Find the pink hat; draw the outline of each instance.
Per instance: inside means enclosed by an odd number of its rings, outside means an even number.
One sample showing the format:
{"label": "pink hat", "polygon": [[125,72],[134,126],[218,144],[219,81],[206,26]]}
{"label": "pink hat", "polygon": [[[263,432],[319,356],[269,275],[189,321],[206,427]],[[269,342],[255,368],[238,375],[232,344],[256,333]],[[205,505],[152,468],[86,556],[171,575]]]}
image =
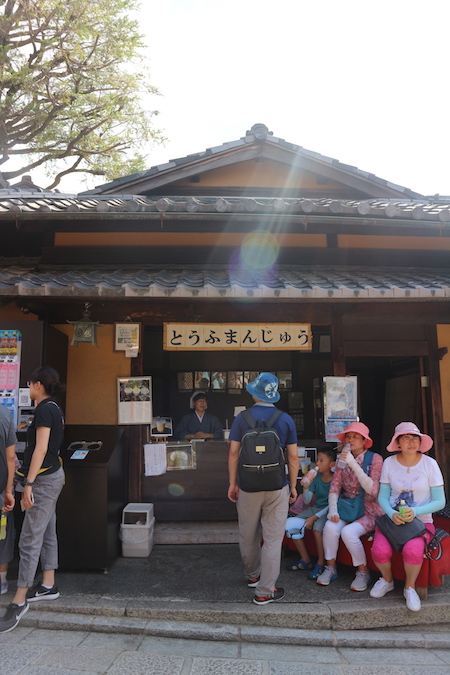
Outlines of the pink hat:
{"label": "pink hat", "polygon": [[368,449],[372,447],[373,442],[369,435],[369,428],[364,424],[360,422],[353,422],[341,433],[335,436],[343,443],[345,443],[345,435],[350,432],[355,432],[360,434],[365,440],[364,449]]}
{"label": "pink hat", "polygon": [[423,453],[431,449],[433,442],[432,438],[426,434],[421,433],[417,426],[411,422],[402,422],[395,427],[395,431],[390,443],[387,447],[387,451],[392,452],[399,451],[400,449],[398,442],[396,442],[398,437],[407,434],[418,436],[422,439],[418,450]]}

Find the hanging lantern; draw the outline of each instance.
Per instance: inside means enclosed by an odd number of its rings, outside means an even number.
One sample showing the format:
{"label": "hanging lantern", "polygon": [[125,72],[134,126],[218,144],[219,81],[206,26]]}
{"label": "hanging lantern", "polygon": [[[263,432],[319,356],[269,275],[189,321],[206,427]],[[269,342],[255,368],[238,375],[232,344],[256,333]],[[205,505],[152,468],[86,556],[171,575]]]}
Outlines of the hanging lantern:
{"label": "hanging lantern", "polygon": [[102,327],[101,323],[92,321],[89,310],[90,304],[85,302],[85,307],[82,318],[78,321],[71,321],[67,320],[67,323],[74,325],[74,332],[71,346],[75,344],[78,347],[78,343],[90,343],[98,348],[97,339],[97,335],[96,333],[97,327]]}

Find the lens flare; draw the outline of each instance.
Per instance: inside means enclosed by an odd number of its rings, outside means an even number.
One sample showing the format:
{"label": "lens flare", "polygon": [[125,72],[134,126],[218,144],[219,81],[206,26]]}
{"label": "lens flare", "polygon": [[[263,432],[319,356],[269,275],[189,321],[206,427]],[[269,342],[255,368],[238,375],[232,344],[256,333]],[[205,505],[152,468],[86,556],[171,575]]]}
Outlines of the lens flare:
{"label": "lens flare", "polygon": [[270,269],[276,261],[279,253],[279,245],[276,239],[270,232],[259,231],[248,234],[243,241],[240,254],[241,262],[245,267],[258,271]]}
{"label": "lens flare", "polygon": [[173,483],[168,486],[168,490],[171,495],[175,497],[179,497],[183,495],[185,491],[184,487],[178,484],[174,483]]}

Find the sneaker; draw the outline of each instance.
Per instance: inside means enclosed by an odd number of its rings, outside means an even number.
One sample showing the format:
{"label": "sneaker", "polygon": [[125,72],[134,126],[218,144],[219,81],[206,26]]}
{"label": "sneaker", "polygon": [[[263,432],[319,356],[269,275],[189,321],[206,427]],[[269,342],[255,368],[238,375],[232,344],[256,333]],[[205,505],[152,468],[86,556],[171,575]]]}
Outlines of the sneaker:
{"label": "sneaker", "polygon": [[9,604],[3,617],[0,621],[0,633],[4,633],[8,632],[12,630],[16,627],[23,615],[28,611],[29,605],[27,601],[22,607],[14,603]]}
{"label": "sneaker", "polygon": [[308,575],[308,579],[313,580],[317,580],[318,577],[323,573],[325,568],[323,565],[317,564],[316,564],[312,570]]}
{"label": "sneaker", "polygon": [[374,598],[381,598],[385,596],[389,592],[394,591],[394,581],[388,582],[381,576],[374,585],[370,591],[370,596]]}
{"label": "sneaker", "polygon": [[338,578],[338,575],[336,569],[332,567],[326,565],[324,570],[321,575],[317,579],[317,584],[326,586],[330,584],[330,582]]}
{"label": "sneaker", "polygon": [[249,588],[253,588],[256,587],[259,581],[260,577],[254,577],[256,578],[248,579],[247,580],[247,585]]}
{"label": "sneaker", "polygon": [[8,591],[8,583],[6,580],[5,582],[1,582],[1,585],[0,594],[6,594]]}
{"label": "sneaker", "polygon": [[406,605],[409,610],[414,611],[419,611],[421,608],[421,602],[419,597],[417,593],[414,588],[410,587],[411,588],[404,588],[403,594],[406,600]]}
{"label": "sneaker", "polygon": [[367,588],[370,581],[370,574],[367,572],[357,571],[355,578],[350,588],[355,591],[365,591]]}
{"label": "sneaker", "polygon": [[255,596],[253,599],[253,602],[258,605],[263,605],[279,600],[283,598],[285,594],[285,590],[282,588],[275,588],[273,593],[271,595],[263,597],[259,597]]}
{"label": "sneaker", "polygon": [[297,562],[292,564],[287,567],[288,570],[292,571],[305,570],[309,570],[313,569],[314,565],[311,561],[306,562],[301,559],[300,558]]}
{"label": "sneaker", "polygon": [[27,594],[27,598],[28,602],[31,602],[43,600],[52,600],[57,599],[60,595],[59,591],[57,586],[55,585],[50,589],[45,588],[40,582],[28,590]]}

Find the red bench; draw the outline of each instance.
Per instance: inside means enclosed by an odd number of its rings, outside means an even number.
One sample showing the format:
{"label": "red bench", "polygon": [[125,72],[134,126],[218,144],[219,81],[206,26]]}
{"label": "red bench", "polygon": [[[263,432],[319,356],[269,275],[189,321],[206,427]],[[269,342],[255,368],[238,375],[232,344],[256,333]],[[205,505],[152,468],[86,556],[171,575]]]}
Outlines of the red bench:
{"label": "red bench", "polygon": [[[419,596],[423,600],[427,600],[428,586],[439,586],[443,585],[445,575],[450,575],[450,536],[442,540],[443,554],[440,560],[431,560],[426,556],[416,582],[416,590]],[[394,579],[405,580],[405,575],[401,553],[394,552],[392,560],[392,568]],[[337,562],[352,566],[352,560],[350,555],[341,538],[337,556]],[[370,570],[378,570],[372,559],[371,552],[372,542],[366,535],[361,538],[367,557],[367,563]],[[310,555],[317,555],[314,537],[312,531],[305,532],[305,544]],[[434,525],[450,533],[450,519],[437,516],[434,516]],[[283,545],[293,550],[297,550],[292,540],[285,536]]]}

